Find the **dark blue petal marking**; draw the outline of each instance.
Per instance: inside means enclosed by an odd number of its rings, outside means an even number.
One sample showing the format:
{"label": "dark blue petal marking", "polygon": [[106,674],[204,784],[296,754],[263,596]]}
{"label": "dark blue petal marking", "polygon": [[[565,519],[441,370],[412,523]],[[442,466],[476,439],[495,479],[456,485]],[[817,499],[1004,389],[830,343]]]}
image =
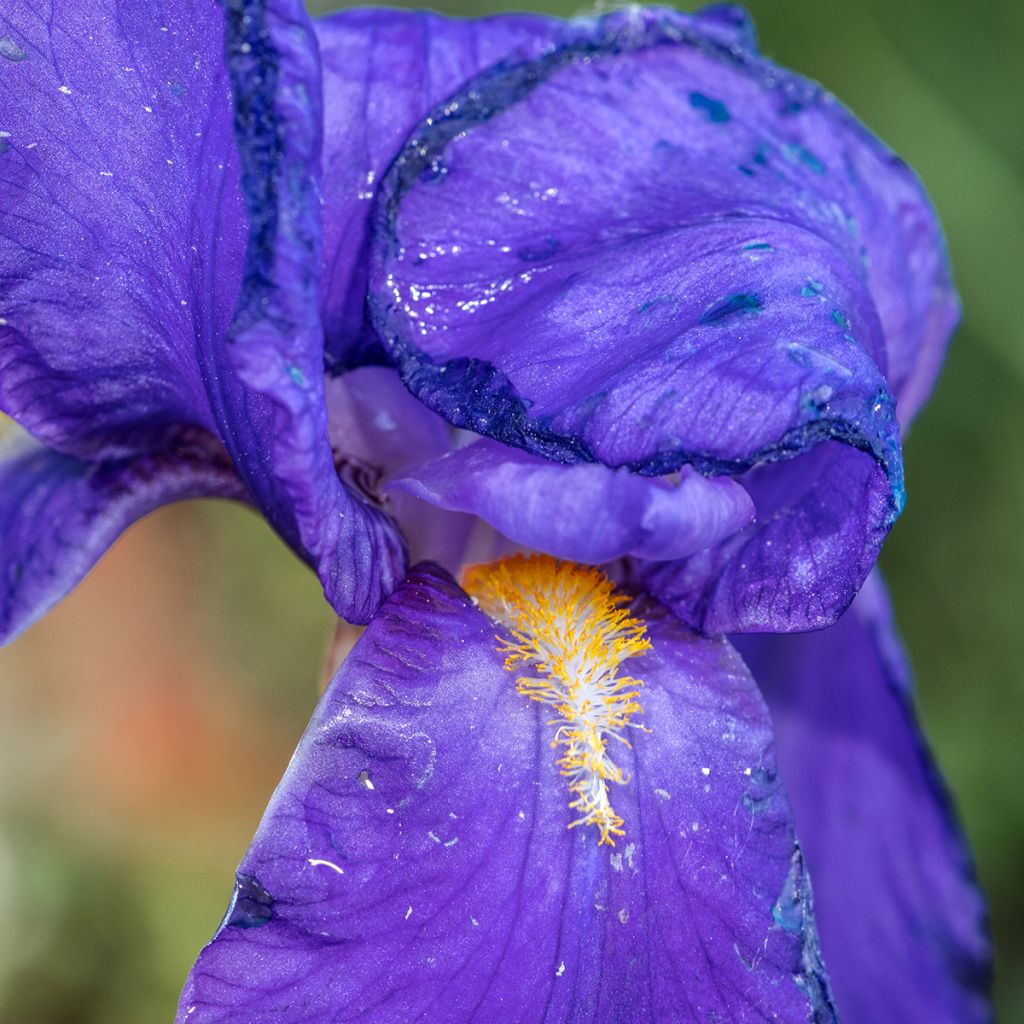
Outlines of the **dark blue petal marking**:
{"label": "dark blue petal marking", "polygon": [[704,312],[699,320],[703,324],[717,324],[724,320],[740,314],[749,314],[756,315],[762,311],[763,305],[759,296],[752,293],[738,293],[727,296]]}
{"label": "dark blue petal marking", "polygon": [[725,104],[696,91],[690,93],[690,103],[693,108],[703,114],[711,123],[727,123],[730,119],[730,114]]}

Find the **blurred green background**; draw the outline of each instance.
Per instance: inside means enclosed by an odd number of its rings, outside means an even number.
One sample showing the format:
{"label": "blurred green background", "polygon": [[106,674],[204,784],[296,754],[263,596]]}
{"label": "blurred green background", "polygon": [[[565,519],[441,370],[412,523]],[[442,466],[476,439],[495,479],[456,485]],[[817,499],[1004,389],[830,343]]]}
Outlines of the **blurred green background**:
{"label": "blurred green background", "polygon": [[[81,589],[50,617],[0,655],[0,1020],[38,1024],[143,1024],[170,1021],[187,967],[220,918],[236,864],[316,700],[332,626],[317,585],[256,518],[238,507],[196,504],[165,510],[131,531]],[[750,4],[766,54],[826,84],[919,171],[942,215],[966,312],[938,391],[906,443],[909,507],[887,544],[882,558],[917,675],[922,715],[970,836],[991,906],[998,955],[997,994],[1003,1022],[1024,1021],[1024,790],[1018,777],[1024,709],[1024,544],[1024,455],[1024,340],[1021,335],[1024,257],[1023,4],[1014,0],[755,0]],[[481,14],[518,5],[470,1],[437,5],[452,14]],[[570,15],[581,10],[571,3],[523,3],[520,7]],[[318,13],[336,6],[325,0],[310,5]]]}

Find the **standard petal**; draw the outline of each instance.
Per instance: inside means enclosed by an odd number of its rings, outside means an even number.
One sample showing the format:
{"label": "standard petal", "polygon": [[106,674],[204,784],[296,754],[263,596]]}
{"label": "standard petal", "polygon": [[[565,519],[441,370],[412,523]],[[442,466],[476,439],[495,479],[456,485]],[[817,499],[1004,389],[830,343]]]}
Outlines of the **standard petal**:
{"label": "standard petal", "polygon": [[730,479],[708,480],[686,468],[677,484],[671,485],[598,464],[561,465],[490,440],[480,440],[409,472],[391,485],[437,507],[477,515],[516,543],[573,561],[598,564],[628,555],[655,560],[683,558],[717,543],[746,526],[753,515],[753,505],[742,487]]}
{"label": "standard petal", "polygon": [[322,260],[319,159],[321,154],[322,111],[319,55],[315,35],[301,0],[232,0],[227,4],[229,67],[236,112],[235,126],[242,165],[242,188],[250,226],[240,304],[231,329],[229,359],[245,388],[239,393],[229,393],[222,409],[225,442],[254,496],[279,532],[315,566],[327,598],[342,618],[365,623],[405,572],[405,547],[392,521],[368,495],[340,480],[328,436],[328,413],[323,371],[323,333],[319,317],[320,271]]}
{"label": "standard petal", "polygon": [[793,805],[801,841],[814,878],[818,923],[839,1009],[845,1024],[898,1020],[907,1024],[966,1024],[990,1021],[991,950],[987,933],[987,917],[967,846],[916,720],[909,674],[881,580],[872,576],[846,615],[831,629],[798,637],[740,637],[741,649],[770,706],[775,725],[780,769]]}
{"label": "standard petal", "polygon": [[[601,19],[567,23],[559,46],[530,61],[508,61],[476,78],[422,121],[383,181],[374,248],[374,318],[402,359],[412,388],[445,415],[490,420],[490,432],[528,447],[549,443],[614,464],[660,465],[680,457],[745,462],[789,436],[802,449],[794,428],[825,420],[813,431],[875,446],[888,429],[870,415],[872,365],[890,369],[890,390],[902,399],[911,377],[933,377],[956,310],[937,222],[915,177],[828,95],[697,20],[662,9],[633,8]],[[468,382],[491,386],[474,396]],[[439,380],[432,359],[450,372]]]}
{"label": "standard petal", "polygon": [[189,435],[166,436],[162,452],[91,465],[33,443],[7,446],[0,463],[0,644],[11,640],[69,593],[129,525],[162,505],[191,498],[216,497],[247,501],[247,494],[222,447],[209,436],[196,431]]}
{"label": "standard petal", "polygon": [[[376,215],[371,301],[374,318],[413,393],[454,423],[558,461],[594,461],[656,475],[690,463],[706,474],[735,474],[825,447],[816,465],[832,479],[850,475],[840,500],[857,499],[853,519],[865,528],[831,534],[829,551],[852,570],[826,602],[817,600],[824,579],[811,573],[791,574],[777,594],[751,600],[760,583],[738,561],[719,570],[744,591],[717,597],[702,588],[694,603],[737,608],[722,629],[804,629],[833,620],[849,602],[905,499],[894,391],[909,409],[935,371],[955,310],[937,224],[913,175],[822,91],[681,14],[633,9],[565,28],[577,37],[533,60],[507,63],[482,74],[421,123],[383,181]],[[776,559],[764,546],[807,547],[799,533],[820,516],[811,503],[824,494],[804,489],[793,494],[769,529],[763,521],[743,540],[744,552],[763,565]],[[790,619],[763,614],[768,605],[796,609]]]}
{"label": "standard petal", "polygon": [[373,329],[365,320],[370,207],[380,179],[406,140],[411,129],[436,106],[483,69],[510,55],[533,56],[549,46],[564,28],[561,19],[529,14],[512,14],[474,20],[452,19],[424,11],[370,9],[343,11],[315,22],[322,60],[325,107],[324,178],[325,212],[325,264],[323,312],[328,367],[339,371],[366,361],[386,361]]}
{"label": "standard petal", "polygon": [[443,573],[421,568],[384,605],[326,693],[240,867],[230,911],[185,984],[178,1019],[183,1022],[345,1021],[378,1024],[430,1019],[440,1024],[647,1021],[830,1021],[835,1019],[816,944],[808,884],[775,774],[766,710],[742,663],[725,641],[701,639],[658,612],[647,617],[654,650],[639,661],[648,726],[622,758],[633,779],[615,790],[628,834],[613,851],[582,829],[568,830],[567,788],[554,763],[549,710],[520,697],[496,650],[495,627]]}
{"label": "standard petal", "polygon": [[23,59],[2,62],[0,88],[6,96],[0,178],[0,407],[52,447],[84,458],[118,458],[147,451],[151,433],[175,424],[198,425],[220,436],[260,507],[285,539],[318,570],[329,600],[343,617],[366,619],[404,571],[404,552],[392,524],[364,495],[339,483],[327,437],[317,271],[321,260],[318,167],[322,129],[317,41],[299,0],[186,0],[182,3],[41,4],[15,0],[0,16],[0,28]]}
{"label": "standard petal", "polygon": [[[328,367],[338,372],[365,362],[384,362],[387,358],[364,314],[369,248],[369,215],[383,173],[401,149],[414,125],[481,71],[499,62],[535,57],[580,32],[580,23],[534,14],[505,14],[479,19],[453,19],[429,12],[371,8],[341,11],[315,22],[322,57],[325,103],[324,183],[325,203],[325,274],[323,304]],[[748,15],[739,7],[718,4],[691,16],[703,31],[727,44],[754,48],[754,31]]]}

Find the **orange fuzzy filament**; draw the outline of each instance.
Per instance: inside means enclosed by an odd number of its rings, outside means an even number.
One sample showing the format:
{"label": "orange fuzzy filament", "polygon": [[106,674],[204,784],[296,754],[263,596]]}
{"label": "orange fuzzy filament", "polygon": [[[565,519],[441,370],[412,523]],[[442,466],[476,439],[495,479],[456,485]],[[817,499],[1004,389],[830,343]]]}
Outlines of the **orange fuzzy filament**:
{"label": "orange fuzzy filament", "polygon": [[554,708],[559,717],[549,723],[558,726],[551,746],[563,751],[556,763],[567,780],[572,798],[569,807],[580,815],[567,826],[595,825],[600,831],[600,844],[614,845],[616,836],[624,836],[623,820],[610,805],[609,785],[629,782],[607,751],[610,738],[630,747],[623,731],[641,727],[630,719],[644,711],[639,701],[641,680],[617,674],[622,663],[651,649],[644,624],[623,607],[630,598],[616,592],[613,583],[597,569],[555,559],[545,555],[515,556],[491,564],[472,567],[465,573],[464,586],[480,608],[511,631],[512,638],[499,637],[499,650],[506,655],[505,668],[521,672],[516,684],[519,694]]}

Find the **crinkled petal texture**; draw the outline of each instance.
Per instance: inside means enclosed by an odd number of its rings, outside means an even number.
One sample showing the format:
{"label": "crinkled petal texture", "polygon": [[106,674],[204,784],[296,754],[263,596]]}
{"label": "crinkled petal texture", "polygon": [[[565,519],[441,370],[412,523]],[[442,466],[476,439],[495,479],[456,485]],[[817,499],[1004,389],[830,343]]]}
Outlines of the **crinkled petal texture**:
{"label": "crinkled petal texture", "polygon": [[567,788],[553,761],[551,711],[520,696],[496,649],[495,627],[442,572],[421,567],[384,605],[328,690],[240,866],[235,895],[221,928],[191,973],[180,1002],[179,1021],[319,1022],[379,1024],[430,1019],[440,1024],[564,1022],[829,1021],[835,1019],[817,948],[808,885],[775,769],[766,710],[742,663],[725,641],[699,638],[660,612],[648,615],[653,651],[635,663],[644,680],[645,732],[620,753],[632,780],[613,793],[627,834],[612,851],[585,828],[568,830]]}
{"label": "crinkled petal texture", "polygon": [[[903,391],[924,349],[940,351],[950,324],[934,310],[953,308],[937,224],[915,179],[828,95],[674,11],[633,9],[596,20],[567,23],[561,45],[530,61],[512,60],[483,73],[420,124],[382,182],[375,220],[370,302],[374,318],[413,393],[451,421],[539,455],[661,474],[691,463],[707,474],[733,473],[799,455],[828,440],[842,442],[826,450],[861,482],[856,500],[870,519],[865,532],[843,536],[839,556],[853,567],[869,566],[903,501],[902,467],[893,388]],[[796,549],[777,563],[783,573],[756,575],[736,563],[731,618],[715,629],[798,629],[823,624],[809,608],[820,581],[785,569],[798,561],[807,514],[784,517],[794,528],[755,535]],[[763,588],[776,587],[794,613],[792,620],[763,620]],[[941,344],[922,340],[923,323],[943,322]],[[851,599],[862,572],[824,617],[833,619]]]}
{"label": "crinkled petal texture", "polygon": [[674,486],[597,464],[561,465],[490,440],[480,440],[412,470],[392,485],[432,505],[479,516],[516,543],[573,561],[598,564],[629,555],[641,558],[678,559],[700,551],[745,527],[753,516],[753,504],[744,489],[732,479],[707,480],[688,468]]}
{"label": "crinkled petal texture", "polygon": [[53,448],[83,458],[120,457],[151,450],[155,435],[174,424],[199,425],[220,436],[258,503],[281,534],[317,568],[335,609],[351,618],[367,618],[404,569],[402,544],[380,511],[337,481],[327,437],[317,271],[321,260],[317,167],[321,141],[320,81],[315,36],[299,0],[184,0],[180,3],[103,0],[86,6],[13,0],[0,15],[5,40],[0,93],[6,96],[0,172],[0,407]]}
{"label": "crinkled petal texture", "polygon": [[909,674],[880,579],[871,577],[847,614],[831,629],[799,637],[742,637],[742,650],[769,703],[775,725],[780,766],[794,809],[801,839],[814,879],[818,922],[840,1014],[845,1024],[869,1024],[891,1020],[914,1024],[966,1024],[991,1020],[990,991],[991,959],[985,910],[965,843],[915,718]]}
{"label": "crinkled petal texture", "polygon": [[246,500],[246,491],[222,448],[196,431],[189,435],[179,433],[165,437],[162,451],[92,464],[50,450],[33,442],[7,451],[0,461],[0,644],[9,641],[63,598],[88,572],[103,553],[131,523],[166,503],[200,497],[217,497]]}

